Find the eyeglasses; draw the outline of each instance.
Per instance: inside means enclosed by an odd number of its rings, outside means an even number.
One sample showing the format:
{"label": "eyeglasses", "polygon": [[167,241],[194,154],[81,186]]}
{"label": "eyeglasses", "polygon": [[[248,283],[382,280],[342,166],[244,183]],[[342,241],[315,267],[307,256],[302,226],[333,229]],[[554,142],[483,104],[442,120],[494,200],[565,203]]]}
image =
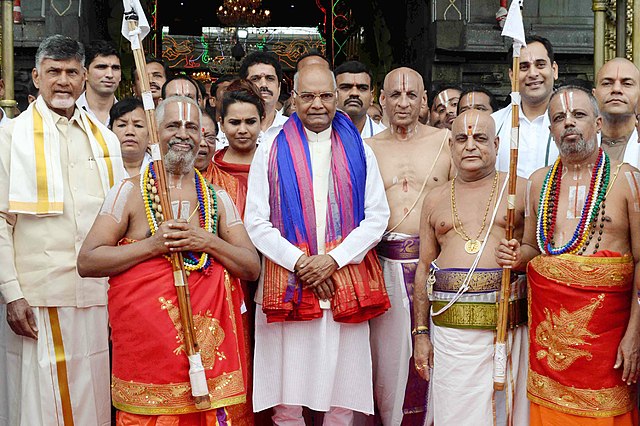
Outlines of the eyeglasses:
{"label": "eyeglasses", "polygon": [[307,92],[299,93],[294,90],[293,92],[299,97],[302,102],[308,104],[314,102],[315,98],[320,98],[322,103],[329,103],[334,101],[335,96],[335,92],[327,92],[317,93]]}

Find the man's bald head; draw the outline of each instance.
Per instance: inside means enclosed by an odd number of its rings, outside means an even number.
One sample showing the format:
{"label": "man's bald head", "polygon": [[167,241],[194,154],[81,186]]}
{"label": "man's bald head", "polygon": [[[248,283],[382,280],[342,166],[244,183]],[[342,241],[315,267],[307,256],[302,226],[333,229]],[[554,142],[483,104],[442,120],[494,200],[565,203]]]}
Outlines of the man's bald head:
{"label": "man's bald head", "polygon": [[636,66],[630,61],[625,58],[614,58],[603,65],[597,75],[596,82],[596,86],[593,93],[596,98],[603,117],[605,121],[610,120],[617,121],[621,118],[632,119],[636,105],[640,96],[640,72]]}
{"label": "man's bald head", "polygon": [[427,105],[427,98],[422,78],[420,74],[414,70],[405,67],[401,67],[393,70],[386,75],[384,81],[380,97],[380,102],[389,118],[390,125],[406,129],[417,125],[421,108]]}
{"label": "man's bald head", "polygon": [[394,84],[390,87],[397,87],[402,85],[403,81],[407,81],[411,78],[413,80],[415,79],[418,86],[419,90],[424,90],[424,84],[421,75],[416,71],[410,68],[406,67],[401,67],[393,70],[388,73],[385,77],[383,85],[383,90],[391,90],[387,84]]}
{"label": "man's bald head", "polygon": [[452,124],[452,133],[450,141],[450,146],[452,159],[457,169],[462,172],[474,172],[483,171],[482,175],[491,170],[495,169],[496,158],[499,140],[496,136],[495,127],[495,123],[491,115],[486,112],[477,110],[468,110],[456,117]]}

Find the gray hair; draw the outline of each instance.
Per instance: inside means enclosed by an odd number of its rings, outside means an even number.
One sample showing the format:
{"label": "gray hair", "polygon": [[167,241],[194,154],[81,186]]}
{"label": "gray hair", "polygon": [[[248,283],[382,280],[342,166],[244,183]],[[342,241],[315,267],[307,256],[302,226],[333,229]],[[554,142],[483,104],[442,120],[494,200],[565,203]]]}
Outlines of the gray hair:
{"label": "gray hair", "polygon": [[190,104],[198,111],[198,115],[199,125],[202,121],[202,113],[199,106],[196,101],[191,98],[184,96],[171,96],[159,103],[155,111],[156,115],[156,119],[159,126],[163,121],[166,110],[166,105],[173,103],[178,102]]}
{"label": "gray hair", "polygon": [[84,67],[85,59],[85,51],[83,45],[79,42],[69,37],[58,34],[54,34],[44,39],[40,44],[36,53],[35,62],[35,66],[38,71],[40,71],[40,65],[44,59],[61,60],[77,59]]}
{"label": "gray hair", "polygon": [[[594,113],[594,117],[598,117],[600,114],[600,112],[597,99],[595,97],[592,92],[583,87],[575,85],[565,85],[558,88],[551,96],[549,100],[549,105],[554,98],[559,95],[565,92],[570,91],[579,91],[584,93],[587,95]],[[548,115],[551,120],[551,112],[548,108]]]}
{"label": "gray hair", "polygon": [[[293,90],[297,92],[298,91],[298,87],[299,77],[300,71],[298,71],[294,74],[293,83]],[[334,89],[332,90],[337,90],[337,84],[336,79],[334,73],[330,70],[328,70],[332,78],[333,85]]]}

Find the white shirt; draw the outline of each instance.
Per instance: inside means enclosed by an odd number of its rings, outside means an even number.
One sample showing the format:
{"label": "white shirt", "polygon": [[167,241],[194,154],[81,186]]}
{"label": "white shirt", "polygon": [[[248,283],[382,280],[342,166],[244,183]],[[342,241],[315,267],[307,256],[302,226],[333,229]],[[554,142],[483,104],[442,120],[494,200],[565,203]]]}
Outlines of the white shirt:
{"label": "white shirt", "polygon": [[[640,168],[640,142],[638,136],[637,129],[634,129],[632,134],[630,136],[625,149],[623,160],[623,162],[627,163],[637,168]],[[597,137],[599,147],[601,144],[601,140],[602,134],[598,133]]]}
{"label": "white shirt", "polygon": [[2,113],[2,117],[0,120],[0,127],[4,126],[6,124],[12,120],[11,118],[7,117],[6,113],[3,108],[0,108],[0,110]]}
{"label": "white shirt", "polygon": [[[549,131],[550,123],[547,112],[531,121],[525,116],[520,106],[519,111],[519,143],[517,175],[528,179],[532,173],[538,169],[554,163],[559,154],[557,147]],[[512,105],[508,106],[492,114],[495,121],[497,134],[500,140],[496,165],[497,170],[504,172],[509,172],[512,111]]]}
{"label": "white shirt", "polygon": [[[81,108],[83,109],[94,117],[97,118],[96,114],[91,110],[87,101],[86,96],[86,91],[84,91],[76,101],[76,105]],[[110,116],[108,114],[107,117],[106,122],[102,122],[105,126],[109,127],[110,120]],[[117,99],[114,96],[114,104],[117,103]]]}
{"label": "white shirt", "polygon": [[374,121],[367,114],[365,124],[361,132],[361,136],[363,140],[372,137],[386,129],[386,127],[380,123],[377,123]]}
{"label": "white shirt", "polygon": [[[268,164],[271,144],[260,144],[257,149],[249,172],[245,224],[249,235],[256,248],[268,258],[292,272],[297,261],[304,253],[281,235],[270,221],[271,208],[269,202]],[[364,200],[365,218],[340,244],[329,253],[334,259],[340,268],[348,264],[356,264],[362,261],[367,252],[379,242],[386,228],[390,213],[379,168],[372,150],[368,145],[364,144],[367,168]],[[314,204],[316,213],[318,249],[324,251],[326,221],[327,195],[329,179],[331,145],[330,140],[331,128],[317,134],[305,129],[308,137],[313,174]]]}
{"label": "white shirt", "polygon": [[[289,117],[285,116],[278,110],[276,110],[276,114],[273,122],[269,128],[265,131],[261,131],[258,137],[257,144],[259,145],[260,143],[273,141],[278,134]],[[217,139],[216,150],[220,150],[229,145],[228,140],[222,129],[221,123],[218,123],[219,133],[218,131]]]}

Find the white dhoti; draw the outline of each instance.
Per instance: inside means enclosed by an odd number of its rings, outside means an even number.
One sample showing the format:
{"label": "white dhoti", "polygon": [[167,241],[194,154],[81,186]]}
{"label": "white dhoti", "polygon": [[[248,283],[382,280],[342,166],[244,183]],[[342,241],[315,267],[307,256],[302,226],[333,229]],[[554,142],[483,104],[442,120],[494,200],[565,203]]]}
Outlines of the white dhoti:
{"label": "white dhoti", "polygon": [[515,327],[509,330],[506,344],[507,356],[505,391],[496,392],[493,388],[493,363],[496,333],[498,290],[501,284],[502,270],[477,268],[468,282],[469,287],[452,306],[444,309],[451,300],[455,300],[456,293],[467,276],[467,269],[439,269],[432,267],[431,273],[436,273],[431,296],[432,304],[431,318],[432,322],[431,340],[434,348],[434,366],[431,373],[429,406],[428,413],[434,425],[527,425],[529,420],[529,405],[526,394],[528,342],[526,322],[526,280],[513,277],[507,322]]}
{"label": "white dhoti", "polygon": [[253,405],[256,412],[278,405],[290,405],[305,406],[317,411],[327,412],[332,407],[339,407],[373,415],[373,400],[371,356],[369,344],[369,326],[367,322],[353,324],[339,323],[334,321],[330,310],[324,310],[322,318],[310,321],[267,323],[265,315],[258,304],[256,312]]}
{"label": "white dhoti", "polygon": [[458,329],[454,328],[434,326],[431,333],[434,350],[434,367],[432,371],[430,411],[433,415],[434,425],[471,425],[475,426],[512,425],[527,425],[529,420],[528,403],[526,396],[527,352],[527,327],[522,325],[509,333],[509,351],[505,391],[493,392],[493,363],[495,332],[490,330]]}
{"label": "white dhoti", "polygon": [[110,382],[107,311],[105,305],[87,308],[62,307],[58,308],[32,308],[35,316],[38,329],[38,340],[18,336],[10,330],[6,333],[7,359],[7,378],[6,383],[9,394],[8,426],[52,425],[107,426],[111,425]]}
{"label": "white dhoti", "polygon": [[[6,306],[0,299],[0,377],[8,378],[8,372],[6,352],[7,346],[7,336],[9,332],[12,332],[6,320]],[[8,410],[8,400],[9,396],[7,384],[7,379],[3,380],[0,380],[0,425],[9,425]]]}
{"label": "white dhoti", "polygon": [[371,332],[370,342],[372,353],[375,402],[384,426],[393,426],[400,425],[405,414],[416,413],[422,416],[426,410],[427,384],[413,369],[411,360],[413,349],[411,332],[412,326],[412,306],[413,284],[418,258],[418,238],[403,234],[394,233],[378,245],[378,252],[391,305],[390,309],[382,315],[369,321]]}

